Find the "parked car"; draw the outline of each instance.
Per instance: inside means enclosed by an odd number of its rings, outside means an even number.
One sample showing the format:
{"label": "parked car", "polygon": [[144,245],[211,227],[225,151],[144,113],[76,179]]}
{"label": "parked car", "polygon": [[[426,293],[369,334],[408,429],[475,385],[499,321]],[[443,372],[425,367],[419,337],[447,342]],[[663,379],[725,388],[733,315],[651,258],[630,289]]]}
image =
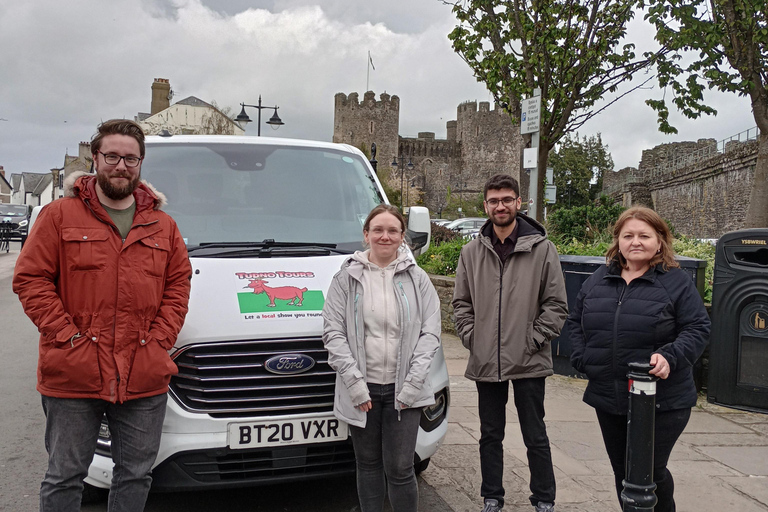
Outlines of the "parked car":
{"label": "parked car", "polygon": [[[169,137],[147,136],[142,176],[169,199],[165,211],[174,218],[184,239],[193,270],[188,316],[170,355],[180,370],[171,380],[159,454],[152,472],[154,491],[177,491],[233,488],[324,478],[355,471],[355,459],[348,427],[333,416],[335,376],[322,341],[322,308],[333,276],[353,251],[362,250],[362,223],[372,208],[388,200],[366,156],[350,145],[266,137],[182,135]],[[435,394],[435,405],[423,408],[413,461],[417,472],[425,469],[446,435],[449,403],[449,379],[442,348],[434,358],[428,377]],[[108,488],[112,477],[111,440],[105,418],[99,435],[96,453],[86,478],[86,489]],[[409,209],[408,230],[415,256],[429,247],[429,210],[414,206]]]}
{"label": "parked car", "polygon": [[439,219],[431,219],[431,222],[439,226],[444,226],[452,221],[448,219],[437,218]]}
{"label": "parked car", "polygon": [[27,237],[29,220],[32,209],[31,205],[24,205],[0,203],[0,223],[3,230],[7,230],[10,232],[6,235],[12,241],[20,241],[23,245]]}
{"label": "parked car", "polygon": [[445,225],[446,228],[453,230],[464,236],[469,236],[473,238],[479,231],[479,230],[487,220],[486,218],[472,217],[463,218],[457,219]]}

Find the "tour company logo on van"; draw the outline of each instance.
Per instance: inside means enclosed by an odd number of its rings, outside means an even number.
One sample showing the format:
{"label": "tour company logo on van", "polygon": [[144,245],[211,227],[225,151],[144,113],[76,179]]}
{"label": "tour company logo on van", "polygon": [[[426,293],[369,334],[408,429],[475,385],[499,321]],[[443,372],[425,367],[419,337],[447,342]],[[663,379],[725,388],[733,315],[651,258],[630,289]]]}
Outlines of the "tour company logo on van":
{"label": "tour company logo on van", "polygon": [[237,293],[240,312],[246,320],[297,318],[320,316],[324,303],[324,296],[322,290],[314,290],[304,284],[312,285],[316,274],[312,272],[278,271],[263,272],[239,272],[235,273],[238,285]]}

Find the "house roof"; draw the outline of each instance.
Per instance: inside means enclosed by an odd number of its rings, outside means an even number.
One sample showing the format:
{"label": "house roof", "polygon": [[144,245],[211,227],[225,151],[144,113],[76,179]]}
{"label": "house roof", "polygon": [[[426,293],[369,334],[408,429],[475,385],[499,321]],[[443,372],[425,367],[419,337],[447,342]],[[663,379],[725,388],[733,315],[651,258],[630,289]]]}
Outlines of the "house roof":
{"label": "house roof", "polygon": [[0,174],[0,179],[7,184],[9,188],[12,188],[10,183],[8,181],[3,174]]}
{"label": "house roof", "polygon": [[205,107],[216,108],[210,104],[194,96],[190,96],[186,98],[175,103],[177,105],[183,105],[197,107]]}
{"label": "house roof", "polygon": [[18,190],[20,187],[22,175],[15,173],[11,175],[11,179],[12,187],[14,190]]}
{"label": "house roof", "polygon": [[25,192],[35,195],[40,195],[51,182],[54,177],[49,173],[42,174],[36,173],[23,172],[21,176],[23,179]]}

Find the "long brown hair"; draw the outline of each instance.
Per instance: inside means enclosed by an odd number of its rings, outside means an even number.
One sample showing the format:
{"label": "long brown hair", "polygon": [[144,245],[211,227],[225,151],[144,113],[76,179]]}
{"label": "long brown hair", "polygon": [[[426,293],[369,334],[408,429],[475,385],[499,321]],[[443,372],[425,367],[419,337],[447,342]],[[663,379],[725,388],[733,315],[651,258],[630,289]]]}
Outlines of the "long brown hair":
{"label": "long brown hair", "polygon": [[626,269],[628,265],[624,255],[621,254],[619,248],[619,237],[624,224],[631,219],[636,219],[644,222],[650,226],[656,233],[661,243],[660,252],[655,255],[649,262],[650,267],[661,263],[663,270],[680,267],[674,256],[674,252],[672,248],[673,238],[668,226],[666,222],[652,209],[645,207],[637,206],[624,211],[619,217],[613,227],[613,242],[606,254],[606,263],[609,264],[616,260],[622,267]]}

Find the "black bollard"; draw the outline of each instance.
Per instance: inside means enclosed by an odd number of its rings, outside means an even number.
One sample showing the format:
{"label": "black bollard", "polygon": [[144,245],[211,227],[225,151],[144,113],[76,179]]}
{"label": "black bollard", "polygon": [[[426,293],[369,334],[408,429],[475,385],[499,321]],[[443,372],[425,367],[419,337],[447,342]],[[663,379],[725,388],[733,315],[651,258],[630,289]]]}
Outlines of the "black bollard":
{"label": "black bollard", "polygon": [[624,512],[652,512],[657,502],[655,493],[656,485],[653,480],[654,452],[655,400],[657,378],[648,373],[653,367],[648,363],[629,362],[629,402],[625,478],[623,482],[624,488],[621,494]]}

